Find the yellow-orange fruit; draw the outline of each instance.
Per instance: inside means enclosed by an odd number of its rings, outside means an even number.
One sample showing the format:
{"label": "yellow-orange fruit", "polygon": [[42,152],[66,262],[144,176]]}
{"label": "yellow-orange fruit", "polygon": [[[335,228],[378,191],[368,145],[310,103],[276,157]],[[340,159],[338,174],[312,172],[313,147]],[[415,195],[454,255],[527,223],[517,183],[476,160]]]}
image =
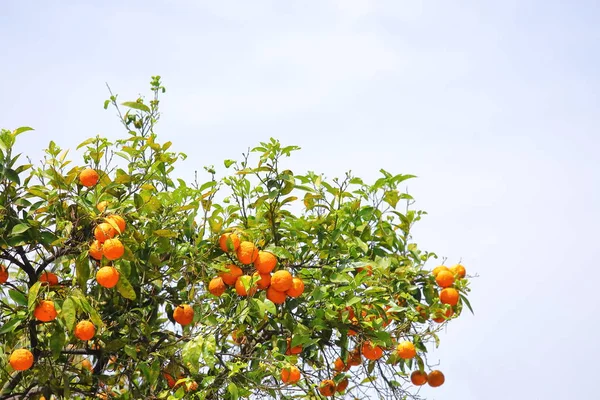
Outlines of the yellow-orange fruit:
{"label": "yellow-orange fruit", "polygon": [[95,186],[98,182],[99,180],[99,176],[97,172],[93,169],[89,168],[86,168],[80,172],[79,177],[80,182],[83,186],[87,187],[91,187]]}
{"label": "yellow-orange fruit", "polygon": [[233,264],[229,264],[224,267],[228,269],[228,271],[222,272],[218,275],[223,279],[223,282],[230,286],[235,285],[236,282],[239,277],[243,275],[243,271],[237,266]]}
{"label": "yellow-orange fruit", "polygon": [[11,354],[9,358],[9,362],[11,366],[14,370],[21,371],[28,370],[34,364],[34,359],[33,355],[29,350],[25,349],[15,349]]}
{"label": "yellow-orange fruit", "polygon": [[435,370],[430,372],[427,379],[428,383],[431,387],[437,387],[441,386],[445,382],[445,378],[442,372],[438,370]]}
{"label": "yellow-orange fruit", "polygon": [[302,345],[298,345],[293,347],[291,347],[292,338],[288,338],[286,339],[287,345],[286,355],[296,355],[301,353],[303,348]]}
{"label": "yellow-orange fruit", "polygon": [[274,289],[271,285],[267,290],[267,299],[271,300],[273,303],[278,304],[283,304],[285,301],[287,296],[285,292],[280,292]]}
{"label": "yellow-orange fruit", "polygon": [[334,370],[337,372],[344,372],[349,370],[350,366],[350,365],[346,363],[339,357],[334,361]]}
{"label": "yellow-orange fruit", "polygon": [[8,279],[9,275],[8,270],[5,265],[0,264],[0,284],[1,284],[5,283]]}
{"label": "yellow-orange fruit", "polygon": [[373,346],[371,342],[369,341],[365,341],[362,346],[362,355],[371,360],[376,360],[382,357],[383,353],[383,350],[378,346]]}
{"label": "yellow-orange fruit", "polygon": [[447,304],[453,306],[457,305],[457,304],[459,300],[459,293],[456,289],[452,288],[444,288],[439,294],[440,301],[444,304]]}
{"label": "yellow-orange fruit", "polygon": [[271,280],[271,275],[267,273],[268,274],[261,274],[257,272],[256,271],[253,275],[253,279],[258,279],[256,282],[258,289],[264,290],[268,288],[270,286]]}
{"label": "yellow-orange fruit", "polygon": [[96,206],[97,210],[102,213],[103,212],[107,209],[109,204],[108,201],[100,201]]}
{"label": "yellow-orange fruit", "polygon": [[439,272],[444,271],[450,271],[449,268],[443,265],[440,265],[432,270],[432,272],[431,272],[434,277],[436,277]]}
{"label": "yellow-orange fruit", "polygon": [[125,250],[123,245],[119,239],[113,238],[114,239],[109,239],[104,242],[103,247],[103,255],[109,260],[115,260],[123,256]]}
{"label": "yellow-orange fruit", "polygon": [[251,264],[255,261],[258,256],[258,250],[253,242],[245,241],[240,243],[240,244],[236,251],[236,255],[239,261],[243,264]]}
{"label": "yellow-orange fruit", "polygon": [[259,251],[257,257],[254,261],[254,265],[257,271],[262,274],[266,274],[271,272],[275,267],[277,263],[277,259],[274,254],[266,251]]}
{"label": "yellow-orange fruit", "polygon": [[454,275],[461,279],[466,277],[466,270],[464,266],[460,264],[457,264],[450,268],[450,271],[454,273]]}
{"label": "yellow-orange fruit", "polygon": [[91,362],[87,359],[84,359],[81,364],[83,368],[89,370],[90,372],[93,371],[93,367]]}
{"label": "yellow-orange fruit", "polygon": [[43,282],[43,285],[48,285],[53,286],[58,285],[58,279],[57,275],[51,272],[44,271],[40,276],[38,281]]}
{"label": "yellow-orange fruit", "polygon": [[208,289],[210,293],[218,297],[219,297],[225,292],[226,288],[225,284],[222,278],[220,277],[214,277],[209,283]]}
{"label": "yellow-orange fruit", "polygon": [[87,320],[80,321],[75,327],[74,333],[77,338],[84,341],[92,339],[95,335],[96,329],[93,323]]}
{"label": "yellow-orange fruit", "polygon": [[[248,295],[252,296],[256,293],[257,289],[256,284],[251,284],[251,276],[247,275],[241,275],[237,280],[235,284],[235,289],[238,295],[243,296],[248,296]],[[245,285],[249,285],[249,289],[247,291]]]}
{"label": "yellow-orange fruit", "polygon": [[38,320],[44,322],[49,322],[55,319],[57,315],[57,311],[56,310],[53,302],[49,300],[41,300],[37,305],[34,310],[34,317]]}
{"label": "yellow-orange fruit", "polygon": [[338,383],[336,386],[336,391],[339,393],[345,391],[348,386],[349,382],[348,378],[345,378],[338,382]]}
{"label": "yellow-orange fruit", "polygon": [[283,270],[279,270],[274,273],[271,278],[271,283],[270,288],[280,292],[286,292],[291,288],[293,283],[293,278],[289,271]]}
{"label": "yellow-orange fruit", "polygon": [[121,234],[125,231],[126,227],[126,222],[124,218],[119,215],[114,214],[105,218],[106,223],[110,224],[113,228],[115,230],[116,234]]}
{"label": "yellow-orange fruit", "polygon": [[178,323],[183,326],[190,324],[194,318],[194,310],[189,304],[183,304],[176,307],[173,312],[173,319]]}
{"label": "yellow-orange fruit", "polygon": [[281,375],[281,380],[286,384],[293,384],[297,383],[300,379],[301,375],[300,371],[297,367],[293,366],[290,366],[283,369],[282,368]]}
{"label": "yellow-orange fruit", "polygon": [[240,244],[240,240],[237,234],[233,233],[226,233],[221,235],[219,239],[219,246],[223,252],[228,252],[235,251],[239,248]]}
{"label": "yellow-orange fruit", "polygon": [[96,260],[101,260],[103,255],[103,246],[98,240],[94,240],[90,246],[89,251],[89,255]]}
{"label": "yellow-orange fruit", "polygon": [[333,380],[328,379],[322,381],[319,387],[319,390],[320,394],[326,397],[330,397],[334,395],[336,390],[336,386]]}
{"label": "yellow-orange fruit", "polygon": [[304,284],[301,278],[296,277],[292,277],[292,286],[286,292],[287,295],[294,298],[299,297],[304,291]]}
{"label": "yellow-orange fruit", "polygon": [[416,351],[415,347],[413,343],[409,341],[404,341],[400,343],[399,343],[396,350],[396,353],[400,358],[405,359],[411,359],[415,357],[416,355]]}
{"label": "yellow-orange fruit", "polygon": [[436,276],[436,282],[440,287],[445,288],[451,286],[454,282],[454,275],[449,271],[440,271]]}
{"label": "yellow-orange fruit", "polygon": [[110,239],[114,237],[116,233],[116,231],[112,226],[111,224],[104,222],[96,226],[94,230],[94,236],[100,243],[104,243],[107,239]]}
{"label": "yellow-orange fruit", "polygon": [[412,383],[417,386],[421,386],[427,383],[428,379],[428,375],[424,372],[420,371],[413,371],[410,378]]}
{"label": "yellow-orange fruit", "polygon": [[98,284],[106,288],[111,288],[118,284],[120,274],[116,268],[111,266],[106,266],[99,269],[96,274],[96,280]]}

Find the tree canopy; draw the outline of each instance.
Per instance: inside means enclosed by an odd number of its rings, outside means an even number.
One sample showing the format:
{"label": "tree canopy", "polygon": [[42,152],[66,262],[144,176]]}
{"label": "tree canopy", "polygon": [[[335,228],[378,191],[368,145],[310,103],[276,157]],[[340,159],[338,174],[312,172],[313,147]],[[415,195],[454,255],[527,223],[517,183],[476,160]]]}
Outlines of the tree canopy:
{"label": "tree canopy", "polygon": [[14,154],[16,140],[32,128],[24,127],[0,132],[0,353],[0,399],[81,398],[130,399],[375,398],[418,399],[421,384],[436,387],[444,383],[444,375],[427,359],[428,349],[439,345],[438,331],[468,308],[469,281],[461,264],[450,267],[436,264],[436,254],[419,248],[410,230],[426,213],[413,208],[414,198],[400,187],[415,176],[384,171],[375,182],[367,182],[349,172],[331,180],[321,173],[286,169],[286,159],[301,149],[272,139],[258,144],[238,159],[225,159],[222,177],[214,167],[207,167],[190,183],[176,176],[176,163],[187,155],[171,151],[171,142],[160,142],[157,133],[160,99],[165,90],[158,76],[151,79],[151,97],[120,103],[112,93],[104,106],[115,110],[124,130],[122,138],[114,141],[98,136],[85,140],[77,147],[83,157],[70,161],[68,152],[51,140],[39,165],[24,161],[22,154]]}

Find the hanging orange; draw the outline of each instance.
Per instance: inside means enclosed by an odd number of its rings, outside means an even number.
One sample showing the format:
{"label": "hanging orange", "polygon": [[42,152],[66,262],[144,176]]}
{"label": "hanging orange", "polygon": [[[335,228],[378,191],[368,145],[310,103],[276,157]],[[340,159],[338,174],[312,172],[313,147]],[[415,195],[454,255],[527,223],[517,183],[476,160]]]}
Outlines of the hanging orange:
{"label": "hanging orange", "polygon": [[257,271],[263,274],[270,273],[275,268],[277,263],[277,259],[274,254],[266,251],[259,251],[256,260],[254,260],[254,265]]}
{"label": "hanging orange", "polygon": [[253,242],[245,241],[240,243],[240,244],[236,251],[236,255],[239,261],[243,264],[251,264],[255,261],[258,256],[258,250]]}
{"label": "hanging orange", "polygon": [[34,361],[34,356],[29,350],[25,349],[15,349],[11,354],[9,358],[9,362],[11,366],[14,370],[21,371],[28,370],[33,365]]}
{"label": "hanging orange", "polygon": [[58,285],[58,279],[57,275],[51,272],[44,271],[40,276],[38,281],[43,282],[43,285],[48,285],[53,286]]}
{"label": "hanging orange", "polygon": [[282,368],[281,375],[281,379],[283,383],[288,384],[294,384],[298,382],[300,380],[301,376],[300,370],[295,366],[290,366],[283,369]]}
{"label": "hanging orange", "polygon": [[100,261],[102,259],[103,253],[103,246],[98,240],[94,240],[90,246],[89,251],[89,255],[96,260]]}
{"label": "hanging orange", "polygon": [[413,371],[411,375],[411,381],[414,385],[419,386],[421,386],[427,383],[428,379],[428,375],[424,372],[420,371]]}
{"label": "hanging orange", "polygon": [[97,172],[93,169],[89,168],[86,168],[80,172],[79,177],[80,182],[83,186],[87,187],[91,187],[95,186],[98,182],[99,180],[99,176]]}
{"label": "hanging orange", "polygon": [[57,315],[57,311],[56,310],[53,302],[49,300],[41,300],[37,305],[34,310],[34,317],[38,320],[44,322],[49,322],[55,319]]}
{"label": "hanging orange", "polygon": [[124,218],[119,215],[114,214],[105,218],[106,223],[110,224],[115,230],[117,234],[121,234],[125,231],[126,227],[126,222]]}
{"label": "hanging orange", "polygon": [[292,280],[292,284],[291,288],[286,291],[287,295],[293,298],[299,297],[304,291],[304,285],[303,280],[297,277],[293,277]]}
{"label": "hanging orange", "polygon": [[280,292],[274,289],[271,285],[267,290],[267,299],[271,300],[273,303],[278,304],[283,304],[285,301],[287,296],[285,292]]}
{"label": "hanging orange", "polygon": [[240,244],[240,240],[238,235],[234,233],[225,233],[219,237],[219,246],[223,252],[228,252],[235,251],[239,248]]}
{"label": "hanging orange", "polygon": [[79,339],[85,341],[92,339],[95,335],[96,329],[93,323],[87,320],[83,320],[78,323],[75,327],[74,332],[75,336]]}
{"label": "hanging orange", "polygon": [[118,270],[114,267],[110,266],[106,266],[99,269],[96,274],[96,280],[98,284],[106,288],[111,288],[118,284],[120,274]]}
{"label": "hanging orange", "polygon": [[280,292],[285,292],[289,290],[292,286],[293,282],[293,278],[289,271],[283,270],[279,270],[274,273],[271,278],[271,284],[270,288],[272,288]]}
{"label": "hanging orange", "polygon": [[334,381],[329,379],[322,381],[319,387],[319,390],[320,394],[326,397],[330,397],[334,395],[335,394],[336,386]]}
{"label": "hanging orange", "polygon": [[219,297],[225,292],[226,288],[225,283],[224,283],[222,278],[220,277],[214,277],[209,283],[208,289],[210,293],[218,297]]}
{"label": "hanging orange", "polygon": [[5,265],[0,264],[0,284],[1,284],[5,283],[8,279],[9,275],[8,270]]}
{"label": "hanging orange", "polygon": [[189,304],[183,304],[176,307],[173,313],[173,319],[178,323],[183,326],[190,324],[194,318],[194,310]]}
{"label": "hanging orange", "polygon": [[116,234],[117,233],[115,229],[113,228],[111,224],[104,222],[97,225],[94,230],[94,236],[100,243],[104,243],[107,239],[109,239],[113,238]]}
{"label": "hanging orange", "polygon": [[369,341],[365,341],[362,346],[362,354],[368,359],[372,360],[376,360],[382,357],[383,353],[383,350],[378,346],[373,346],[373,344]]}
{"label": "hanging orange", "polygon": [[119,239],[115,238],[113,239],[109,239],[104,242],[103,247],[103,255],[109,260],[115,260],[123,256],[125,250],[123,245]]}
{"label": "hanging orange", "polygon": [[229,270],[224,272],[220,272],[219,276],[223,279],[223,282],[231,286],[236,284],[237,278],[243,275],[243,271],[238,266],[233,264],[229,264],[224,267],[228,269]]}

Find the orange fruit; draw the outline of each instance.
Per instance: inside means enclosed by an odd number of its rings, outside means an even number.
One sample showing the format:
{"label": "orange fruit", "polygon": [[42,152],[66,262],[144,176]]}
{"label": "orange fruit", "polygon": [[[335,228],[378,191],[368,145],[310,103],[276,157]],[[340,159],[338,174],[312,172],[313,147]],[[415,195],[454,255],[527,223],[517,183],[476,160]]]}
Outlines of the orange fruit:
{"label": "orange fruit", "polygon": [[78,323],[75,327],[74,332],[75,336],[79,339],[85,341],[89,340],[94,337],[96,329],[93,323],[87,320],[83,320]]}
{"label": "orange fruit", "polygon": [[357,269],[358,273],[360,273],[366,270],[367,272],[367,276],[372,276],[373,274],[373,267],[370,265],[369,265],[362,267],[358,267]]}
{"label": "orange fruit", "polygon": [[348,386],[349,383],[348,378],[345,378],[339,382],[336,386],[336,391],[339,393],[345,391]]}
{"label": "orange fruit", "polygon": [[456,289],[452,288],[444,288],[439,294],[440,301],[444,304],[447,304],[453,306],[457,305],[457,304],[459,300],[459,293]]}
{"label": "orange fruit", "polygon": [[277,263],[277,259],[274,254],[266,251],[259,251],[257,257],[254,261],[254,265],[257,271],[263,274],[270,273],[275,267]]}
{"label": "orange fruit", "polygon": [[43,282],[43,285],[47,285],[54,286],[58,284],[58,279],[57,275],[51,272],[44,272],[40,275],[39,280],[41,282]]}
{"label": "orange fruit", "polygon": [[464,266],[460,264],[457,264],[450,268],[450,270],[451,272],[460,279],[465,278],[466,274],[466,270]]}
{"label": "orange fruit", "polygon": [[[235,289],[238,295],[243,296],[248,296],[248,295],[252,296],[256,293],[257,289],[256,284],[251,284],[252,277],[248,275],[241,275],[237,280],[235,284]],[[245,285],[249,285],[249,290],[247,290]]]}
{"label": "orange fruit", "polygon": [[106,223],[110,224],[113,228],[117,234],[121,234],[125,231],[126,227],[126,222],[122,216],[114,214],[105,218]]}
{"label": "orange fruit", "polygon": [[369,341],[365,341],[362,346],[362,355],[364,355],[367,359],[372,360],[376,360],[382,357],[383,353],[383,350],[378,346],[373,346],[371,342]]}
{"label": "orange fruit", "polygon": [[94,237],[101,243],[102,243],[108,239],[110,239],[114,237],[117,232],[116,231],[112,226],[111,224],[104,222],[97,225],[94,230]]}
{"label": "orange fruit", "polygon": [[25,349],[15,349],[11,354],[9,358],[9,362],[11,366],[14,370],[21,371],[28,370],[33,365],[34,361],[34,356],[29,350]]}
{"label": "orange fruit", "polygon": [[226,272],[221,272],[219,275],[227,285],[235,285],[237,278],[243,275],[243,271],[237,266],[233,264],[232,264],[224,266],[229,270]]}
{"label": "orange fruit", "polygon": [[428,384],[432,387],[437,387],[441,386],[445,382],[445,378],[442,372],[438,370],[435,370],[430,372],[427,378]]}
{"label": "orange fruit", "polygon": [[165,372],[163,372],[163,376],[167,381],[167,385],[171,388],[175,387],[176,381],[173,377],[173,376]]}
{"label": "orange fruit", "polygon": [[233,233],[226,233],[221,235],[219,239],[219,246],[223,252],[228,252],[235,251],[239,248],[240,244],[240,240],[237,234]]}
{"label": "orange fruit", "polygon": [[445,311],[443,310],[438,311],[434,313],[434,318],[432,318],[433,321],[437,323],[441,323],[445,322],[447,318],[449,318],[453,315],[453,311],[451,307],[448,307]]}
{"label": "orange fruit", "polygon": [[237,248],[236,253],[238,260],[243,264],[251,264],[257,259],[258,255],[258,250],[253,242],[245,241],[240,243],[239,247]]}
{"label": "orange fruit", "polygon": [[89,251],[89,255],[96,260],[100,261],[102,259],[103,253],[103,245],[97,240],[95,240],[90,246]]}
{"label": "orange fruit", "polygon": [[290,366],[283,369],[282,368],[281,375],[281,379],[283,383],[288,384],[293,384],[297,383],[300,379],[301,375],[300,370],[295,366]]}
{"label": "orange fruit", "polygon": [[428,375],[424,372],[420,371],[413,371],[410,377],[412,383],[417,386],[421,386],[427,383],[428,379]]}
{"label": "orange fruit", "polygon": [[225,292],[226,288],[225,284],[222,278],[220,277],[214,277],[209,283],[208,289],[210,293],[218,297],[219,297]]}
{"label": "orange fruit", "polygon": [[348,371],[350,367],[350,365],[346,363],[339,357],[334,361],[334,370],[337,372],[341,372]]}
{"label": "orange fruit", "polygon": [[278,304],[283,304],[285,301],[287,296],[285,292],[280,292],[274,289],[271,285],[267,290],[267,299],[271,300],[273,303]]}
{"label": "orange fruit", "polygon": [[270,288],[272,288],[280,292],[285,292],[289,290],[292,286],[293,282],[293,278],[289,271],[283,270],[279,270],[274,273],[271,278],[271,284]]}
{"label": "orange fruit", "polygon": [[326,397],[329,397],[334,395],[336,388],[336,386],[333,380],[327,379],[328,380],[324,380],[320,383],[319,390],[320,394]]}
{"label": "orange fruit", "polygon": [[303,348],[302,345],[298,345],[293,347],[291,347],[292,338],[288,338],[286,339],[287,345],[286,355],[296,355],[301,353]]}
{"label": "orange fruit", "polygon": [[360,352],[358,348],[356,348],[349,353],[348,361],[348,365],[353,366],[357,366],[361,365],[362,361],[361,353]]}
{"label": "orange fruit", "polygon": [[0,264],[0,284],[1,284],[5,283],[8,279],[9,275],[8,270],[5,265]]}
{"label": "orange fruit", "polygon": [[107,209],[109,204],[108,201],[100,201],[96,206],[97,210],[102,213],[103,212]]}
{"label": "orange fruit", "polygon": [[345,309],[340,311],[340,313],[342,314],[342,318],[343,316],[344,311],[347,311],[348,313],[348,319],[351,320],[355,319],[355,314],[354,309],[350,306],[346,306]]}
{"label": "orange fruit", "polygon": [[431,273],[435,278],[439,272],[444,271],[450,271],[449,268],[443,265],[441,265],[439,266],[434,268]]}
{"label": "orange fruit", "polygon": [[186,304],[178,305],[173,312],[173,319],[178,323],[183,326],[190,324],[194,318],[194,310],[190,305]]}
{"label": "orange fruit", "polygon": [[436,276],[435,281],[436,279],[436,282],[440,287],[445,288],[451,286],[454,282],[454,275],[449,271],[440,271]]}
{"label": "orange fruit", "polygon": [[37,305],[34,310],[34,317],[38,320],[43,322],[47,322],[51,321],[55,319],[57,315],[57,311],[56,310],[53,302],[49,300],[41,300]]}
{"label": "orange fruit", "polygon": [[396,350],[396,353],[400,358],[405,359],[411,359],[415,357],[416,355],[416,351],[415,347],[413,343],[409,341],[404,341],[400,343],[399,343]]}
{"label": "orange fruit", "polygon": [[286,294],[291,297],[295,298],[300,296],[304,291],[304,284],[301,278],[296,277],[292,277],[292,284],[291,288],[286,291]]}
{"label": "orange fruit", "polygon": [[99,180],[99,176],[97,172],[93,169],[89,168],[86,168],[80,172],[79,177],[80,182],[83,186],[87,187],[91,187],[95,186],[98,182]]}
{"label": "orange fruit", "polygon": [[123,256],[125,250],[123,245],[119,239],[113,238],[114,239],[109,239],[104,242],[103,247],[103,255],[109,260],[115,260]]}
{"label": "orange fruit", "polygon": [[111,266],[106,266],[99,269],[96,274],[96,279],[98,284],[106,288],[111,288],[115,286],[118,282],[120,274],[116,268]]}
{"label": "orange fruit", "polygon": [[84,359],[81,364],[83,368],[84,368],[90,371],[91,373],[93,370],[92,364],[88,359]]}
{"label": "orange fruit", "polygon": [[260,274],[259,272],[255,272],[253,275],[253,279],[258,279],[256,282],[257,287],[262,290],[266,289],[270,286],[271,282],[271,276],[269,273],[265,274]]}

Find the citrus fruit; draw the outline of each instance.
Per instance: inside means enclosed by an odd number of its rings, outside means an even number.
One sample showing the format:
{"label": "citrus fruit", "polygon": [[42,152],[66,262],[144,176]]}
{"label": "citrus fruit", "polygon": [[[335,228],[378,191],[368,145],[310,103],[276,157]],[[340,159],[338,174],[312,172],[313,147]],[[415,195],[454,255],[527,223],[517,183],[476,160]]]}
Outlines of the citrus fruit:
{"label": "citrus fruit", "polygon": [[259,251],[257,257],[254,261],[254,265],[257,271],[263,274],[270,273],[275,267],[277,263],[277,259],[274,254],[266,251]]}
{"label": "citrus fruit", "polygon": [[34,356],[29,350],[25,349],[15,349],[11,354],[9,360],[10,365],[14,370],[21,371],[28,370],[33,365],[34,361]]}
{"label": "citrus fruit", "polygon": [[303,281],[299,278],[297,277],[293,277],[292,280],[292,286],[286,292],[287,295],[294,298],[299,297],[304,291],[304,285]]}
{"label": "citrus fruit", "polygon": [[101,260],[103,255],[103,246],[98,240],[94,240],[90,246],[89,251],[89,255],[96,260]]}
{"label": "citrus fruit", "polygon": [[346,363],[339,357],[334,361],[334,370],[337,372],[341,372],[348,371],[350,367],[350,365]]}
{"label": "citrus fruit", "polygon": [[103,247],[103,255],[109,260],[115,260],[123,256],[125,250],[123,245],[119,239],[113,238],[114,239],[109,239],[104,242]]}
{"label": "citrus fruit", "polygon": [[450,270],[451,272],[460,279],[465,278],[466,274],[466,270],[464,266],[460,264],[457,264],[450,268]]}
{"label": "citrus fruit", "polygon": [[255,261],[258,256],[258,250],[253,242],[245,241],[240,243],[239,247],[237,248],[236,253],[238,260],[243,264],[251,264]]}
{"label": "citrus fruit", "polygon": [[0,284],[1,284],[5,283],[8,279],[9,275],[8,270],[5,265],[0,264]]}
{"label": "citrus fruit", "polygon": [[303,348],[302,345],[298,345],[293,347],[291,347],[292,338],[288,338],[286,339],[287,345],[286,355],[296,355],[301,353]]}
{"label": "citrus fruit", "polygon": [[186,304],[178,305],[173,312],[173,319],[178,323],[183,326],[190,324],[194,318],[194,310],[190,305]]}
{"label": "citrus fruit", "polygon": [[237,234],[233,233],[226,233],[221,235],[219,239],[219,246],[223,252],[228,252],[235,251],[239,248],[240,244],[240,240]]}
{"label": "citrus fruit", "polygon": [[396,353],[400,358],[405,359],[411,359],[415,357],[416,356],[416,352],[415,347],[413,343],[409,341],[404,341],[400,343],[399,343],[396,350]]}
{"label": "citrus fruit", "polygon": [[102,243],[108,239],[110,239],[114,237],[117,232],[116,231],[112,226],[111,224],[104,222],[97,225],[94,230],[94,237],[101,243]]}
{"label": "citrus fruit", "polygon": [[238,277],[242,276],[243,274],[242,270],[237,266],[233,264],[229,264],[224,267],[229,270],[228,271],[222,272],[218,275],[223,279],[223,282],[230,286],[235,285],[236,282]]}
{"label": "citrus fruit", "polygon": [[34,317],[38,320],[43,322],[47,322],[51,321],[55,319],[57,315],[57,311],[56,310],[53,302],[49,300],[41,300],[37,305],[34,310]]}
{"label": "citrus fruit", "polygon": [[84,368],[90,371],[91,373],[93,370],[92,364],[88,359],[84,359],[81,364],[83,368]]}
{"label": "citrus fruit", "polygon": [[459,298],[459,293],[456,289],[452,288],[444,288],[439,294],[440,301],[444,304],[447,304],[453,306],[457,305]]}
{"label": "citrus fruit", "polygon": [[357,269],[358,273],[360,273],[364,271],[366,271],[367,276],[372,276],[373,274],[373,267],[370,265],[369,265],[362,267],[358,267]]}
{"label": "citrus fruit", "polygon": [[208,289],[210,293],[218,297],[219,297],[225,292],[226,288],[225,284],[222,278],[220,277],[214,277],[209,283]]}
{"label": "citrus fruit", "polygon": [[[252,277],[248,275],[241,275],[237,280],[235,284],[235,289],[238,295],[243,296],[249,296],[247,295],[253,296],[256,292],[257,288],[256,284],[251,284]],[[247,291],[246,287],[250,288]]]}
{"label": "citrus fruit", "polygon": [[292,275],[288,271],[284,270],[279,270],[274,273],[271,278],[271,284],[270,288],[271,288],[280,292],[286,292],[292,287],[293,281]]}
{"label": "citrus fruit", "polygon": [[328,380],[324,380],[320,383],[319,390],[320,394],[326,397],[329,397],[334,395],[336,388],[336,386],[333,380],[327,379]]}
{"label": "citrus fruit", "polygon": [[58,284],[58,279],[57,275],[51,272],[44,271],[40,276],[38,281],[43,282],[43,285],[47,285],[54,286]]}
{"label": "citrus fruit", "polygon": [[301,375],[300,370],[295,366],[290,366],[283,369],[282,368],[281,375],[281,380],[286,384],[293,384],[297,383],[300,379]]}
{"label": "citrus fruit", "polygon": [[437,387],[441,386],[445,382],[445,378],[442,372],[438,370],[434,370],[429,373],[427,378],[428,384],[432,387]]}
{"label": "citrus fruit", "polygon": [[89,340],[94,337],[96,329],[93,323],[87,320],[80,321],[75,327],[74,333],[77,338],[84,341]]}
{"label": "citrus fruit", "polygon": [[80,182],[83,186],[88,187],[92,187],[98,183],[99,177],[98,173],[93,169],[89,168],[86,168],[80,172],[79,177]]}
{"label": "citrus fruit", "polygon": [[451,286],[454,282],[454,275],[449,271],[440,271],[436,276],[435,278],[436,282],[440,287],[445,288]]}
{"label": "citrus fruit", "polygon": [[126,227],[126,222],[122,216],[114,214],[105,218],[106,223],[110,224],[113,228],[117,234],[121,234],[125,231]]}
{"label": "citrus fruit", "polygon": [[365,341],[362,346],[362,355],[371,360],[376,360],[382,357],[383,353],[383,350],[378,346],[373,346],[371,342],[369,341]]}
{"label": "citrus fruit", "polygon": [[339,393],[345,391],[348,386],[349,382],[348,378],[345,378],[338,382],[338,383],[336,386],[336,391]]}
{"label": "citrus fruit", "polygon": [[444,311],[445,310],[440,310],[434,313],[434,318],[432,318],[433,321],[437,323],[441,323],[445,322],[447,318],[449,318],[453,315],[453,311],[451,307],[449,307]]}
{"label": "citrus fruit", "polygon": [[274,289],[271,285],[267,290],[267,299],[271,300],[273,303],[278,304],[283,304],[285,301],[287,296],[285,292],[280,292]]}
{"label": "citrus fruit", "polygon": [[253,279],[258,279],[256,282],[258,289],[262,289],[262,290],[266,289],[270,286],[271,280],[271,276],[269,273],[265,274],[260,274],[259,272],[255,272],[253,275]]}
{"label": "citrus fruit", "polygon": [[96,279],[98,284],[106,288],[111,288],[118,284],[120,274],[116,268],[111,266],[106,266],[99,269],[96,274]]}
{"label": "citrus fruit", "polygon": [[109,204],[108,201],[100,201],[96,206],[97,210],[102,213],[103,212],[107,209]]}
{"label": "citrus fruit", "polygon": [[425,372],[419,371],[413,371],[410,377],[411,381],[414,385],[419,386],[426,384],[428,380],[428,376]]}

